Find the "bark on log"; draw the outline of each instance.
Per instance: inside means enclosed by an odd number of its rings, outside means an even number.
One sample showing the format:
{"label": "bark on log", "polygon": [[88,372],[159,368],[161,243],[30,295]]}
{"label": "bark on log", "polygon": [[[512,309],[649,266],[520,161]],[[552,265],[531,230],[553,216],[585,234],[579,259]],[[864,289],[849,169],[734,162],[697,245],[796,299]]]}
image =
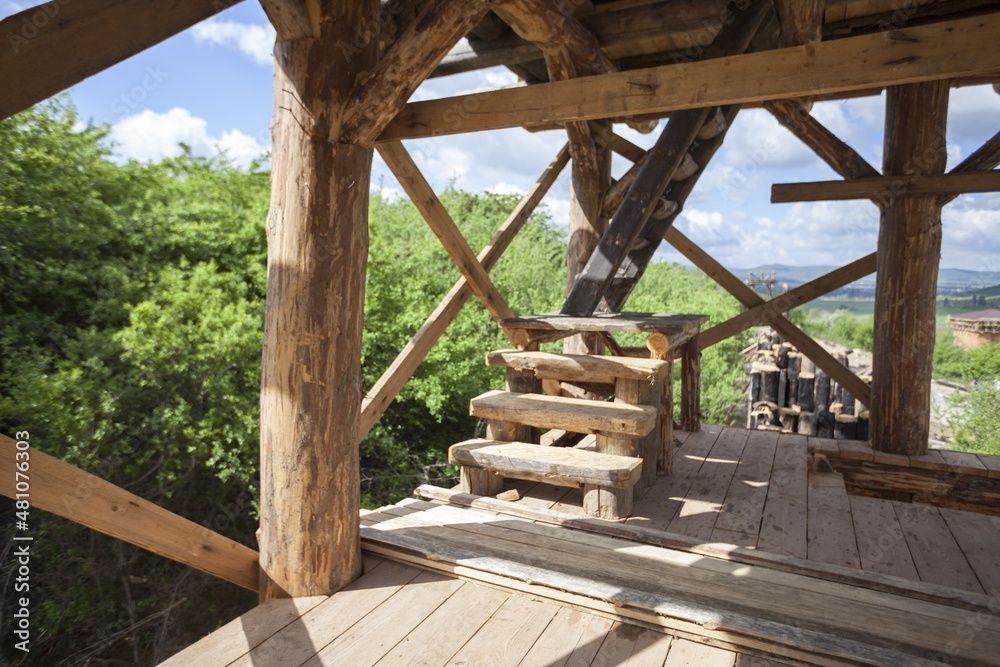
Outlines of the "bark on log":
{"label": "bark on log", "polygon": [[352,1],[315,2],[322,32],[313,38],[277,42],[275,49],[275,89],[271,204],[268,219],[268,286],[265,317],[261,402],[261,505],[260,550],[262,599],[332,594],[358,577],[362,570],[359,527],[360,498],[358,444],[358,420],[362,397],[360,354],[368,245],[367,220],[372,149],[329,140],[359,72],[373,65],[375,44],[347,59],[338,45],[354,40],[354,31],[379,9],[378,0]]}
{"label": "bark on log", "polygon": [[[871,395],[871,443],[875,450],[912,455],[926,454],[930,430],[930,392],[936,324],[935,315],[937,278],[942,236],[940,202],[935,196],[899,197],[883,210],[879,234],[875,313],[873,383]],[[945,132],[949,89],[947,80],[891,87],[887,93],[884,172],[888,177],[907,173],[938,174],[943,172],[947,157]]]}
{"label": "bark on log", "polygon": [[813,411],[816,406],[814,397],[815,377],[814,373],[804,372],[798,376],[798,382],[797,403],[801,408],[803,412]]}
{"label": "bark on log", "polygon": [[817,410],[821,409],[828,409],[831,403],[831,378],[824,371],[820,370],[816,375],[815,388],[815,400],[814,404]]}
{"label": "bark on log", "polygon": [[806,411],[799,413],[797,431],[800,434],[808,436],[817,436],[817,422],[815,413]]}

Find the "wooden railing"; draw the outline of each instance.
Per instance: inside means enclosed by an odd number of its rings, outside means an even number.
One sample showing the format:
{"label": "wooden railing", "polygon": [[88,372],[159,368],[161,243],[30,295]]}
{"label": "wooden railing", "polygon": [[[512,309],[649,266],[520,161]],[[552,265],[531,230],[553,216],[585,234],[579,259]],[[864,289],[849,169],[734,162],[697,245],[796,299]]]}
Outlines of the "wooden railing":
{"label": "wooden railing", "polygon": [[[15,499],[28,499],[31,508],[49,512],[251,590],[258,590],[259,579],[258,552],[137,496],[100,478],[8,437],[0,434],[0,494]],[[16,456],[25,451],[28,456]]]}

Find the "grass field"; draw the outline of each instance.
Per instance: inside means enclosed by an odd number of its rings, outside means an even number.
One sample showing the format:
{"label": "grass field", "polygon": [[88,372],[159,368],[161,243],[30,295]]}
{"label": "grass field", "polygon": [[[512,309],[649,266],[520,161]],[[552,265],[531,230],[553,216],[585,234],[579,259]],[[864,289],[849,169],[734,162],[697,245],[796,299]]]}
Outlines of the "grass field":
{"label": "grass field", "polygon": [[[871,318],[874,313],[874,300],[858,298],[821,298],[807,304],[803,309],[817,313],[833,313],[841,310],[845,310],[861,318]],[[949,296],[938,298],[936,314],[939,328],[945,326],[947,316],[978,310],[990,308],[1000,308],[1000,296],[994,297],[987,297],[973,304],[972,297],[962,297]]]}

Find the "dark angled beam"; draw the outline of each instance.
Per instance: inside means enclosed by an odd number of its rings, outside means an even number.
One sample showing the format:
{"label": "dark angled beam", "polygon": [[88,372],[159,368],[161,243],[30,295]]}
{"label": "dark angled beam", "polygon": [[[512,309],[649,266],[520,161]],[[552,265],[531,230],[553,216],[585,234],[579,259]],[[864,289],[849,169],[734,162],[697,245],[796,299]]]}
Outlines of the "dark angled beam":
{"label": "dark angled beam", "polygon": [[[1000,13],[931,24],[803,46],[578,79],[414,103],[407,106],[386,129],[380,140],[405,139],[503,128],[538,123],[585,120],[652,113],[666,114],[681,109],[840,93],[890,85],[991,73],[1000,70],[1000,49],[996,49],[996,38],[1000,31]],[[463,114],[447,113],[460,108]]]}
{"label": "dark angled beam", "polygon": [[955,195],[967,193],[990,192],[1000,191],[1000,171],[980,171],[951,174],[888,176],[866,179],[780,184],[772,185],[771,203],[865,199],[870,198],[888,205],[894,197],[923,195]]}
{"label": "dark angled beam", "polygon": [[241,1],[199,0],[167,3],[150,0],[78,0],[46,3],[0,20],[0,120],[7,118],[112,66]]}
{"label": "dark angled beam", "polygon": [[278,39],[289,41],[313,36],[313,30],[304,0],[260,0],[260,3],[277,34]]}
{"label": "dark angled beam", "polygon": [[641,167],[625,198],[615,213],[599,243],[567,297],[561,312],[566,315],[589,316],[596,310],[604,293],[650,217],[708,115],[708,109],[683,111],[673,114]]}
{"label": "dark angled beam", "polygon": [[[959,164],[951,170],[950,174],[956,174],[979,170],[993,170],[1000,164],[1000,132],[998,132],[980,147]],[[957,195],[944,195],[940,200],[942,206],[953,200]],[[995,90],[1000,84],[995,84]]]}
{"label": "dark angled beam", "polygon": [[837,137],[810,114],[806,105],[796,100],[776,100],[763,103],[764,108],[772,114],[779,123],[793,134],[829,165],[832,169],[845,178],[851,179],[879,177],[880,173],[852,148]]}
{"label": "dark angled beam", "polygon": [[338,134],[330,135],[332,140],[371,146],[384,128],[404,106],[411,94],[427,77],[451,48],[485,16],[489,8],[486,0],[428,0],[417,15],[407,26],[373,70],[357,82],[354,93],[347,106],[343,124]]}

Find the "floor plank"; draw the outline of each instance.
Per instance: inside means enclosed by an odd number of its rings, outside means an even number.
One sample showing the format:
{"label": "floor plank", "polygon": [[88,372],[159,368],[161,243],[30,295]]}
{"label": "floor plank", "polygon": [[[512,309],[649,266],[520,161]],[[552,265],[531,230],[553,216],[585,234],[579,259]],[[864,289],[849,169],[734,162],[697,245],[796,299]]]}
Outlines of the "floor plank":
{"label": "floor plank", "polygon": [[557,605],[532,599],[521,594],[510,598],[497,610],[489,621],[462,648],[447,664],[483,667],[506,667],[517,664],[523,659],[559,609]]}
{"label": "floor plank", "polygon": [[519,667],[568,667],[588,665],[592,662],[612,624],[611,620],[568,607],[562,607],[555,615],[521,662]]}
{"label": "floor plank", "polygon": [[736,653],[723,649],[693,642],[685,639],[675,639],[671,644],[664,667],[734,667],[736,659]]}
{"label": "floor plank", "polygon": [[842,476],[835,473],[814,473],[809,475],[808,492],[808,559],[860,569],[861,565],[857,545],[850,504]]}
{"label": "floor plank", "polygon": [[442,573],[425,571],[357,623],[346,632],[324,647],[313,639],[314,646],[319,649],[315,656],[303,663],[303,667],[341,667],[345,665],[370,665],[380,659],[426,619],[466,583]]}
{"label": "floor plank", "polygon": [[671,637],[662,633],[647,629],[637,639],[627,663],[628,667],[662,667],[668,654],[672,641]]}
{"label": "floor plank", "polygon": [[936,507],[900,502],[892,502],[915,565],[922,581],[939,584],[978,593],[984,592],[968,561],[955,540],[950,529]]}
{"label": "floor plank", "polygon": [[776,450],[779,433],[773,432],[755,431],[750,433],[739,463],[733,476],[722,507],[717,518],[712,536],[713,541],[728,541],[724,538],[733,539],[732,534],[741,534],[747,536],[736,543],[742,546],[755,546],[759,532]]}
{"label": "floor plank", "polygon": [[805,436],[782,434],[778,440],[757,544],[757,548],[779,554],[803,558],[807,558],[808,476],[807,443]]}
{"label": "floor plank", "polygon": [[203,640],[186,648],[162,663],[160,667],[214,667],[231,664],[284,628],[297,621],[302,615],[326,600],[327,595],[304,598],[270,600],[258,606],[217,630]]}
{"label": "floor plank", "polygon": [[645,629],[632,625],[615,622],[607,634],[597,654],[591,663],[592,667],[615,667],[621,665],[627,665],[635,647],[636,642]]}
{"label": "floor plank", "polygon": [[701,539],[710,539],[715,524],[750,432],[740,429],[726,429],[720,435],[684,498],[684,502],[677,514],[667,527],[668,531],[675,532]]}
{"label": "floor plank", "polygon": [[262,665],[301,664],[312,657],[318,648],[329,644],[423,572],[417,568],[390,561],[386,561],[369,573],[308,612],[247,654],[230,664],[241,667],[258,667]]}
{"label": "floor plank", "polygon": [[1000,517],[943,508],[937,509],[945,520],[960,549],[966,557],[983,589],[991,596],[1000,597],[1000,566],[998,566],[998,554],[1000,554]]}
{"label": "floor plank", "polygon": [[861,496],[849,496],[862,569],[919,581],[920,579],[892,504],[885,500]]}
{"label": "floor plank", "polygon": [[383,667],[402,667],[431,666],[444,664],[456,654],[469,639],[473,637],[512,594],[472,583],[465,584],[434,611],[416,628],[395,645],[376,665]]}
{"label": "floor plank", "polygon": [[685,497],[723,429],[721,427],[703,426],[699,432],[689,434],[682,447],[676,450],[671,475],[659,478],[657,484],[635,503],[633,514],[626,522],[660,530],[666,529],[683,505]]}

